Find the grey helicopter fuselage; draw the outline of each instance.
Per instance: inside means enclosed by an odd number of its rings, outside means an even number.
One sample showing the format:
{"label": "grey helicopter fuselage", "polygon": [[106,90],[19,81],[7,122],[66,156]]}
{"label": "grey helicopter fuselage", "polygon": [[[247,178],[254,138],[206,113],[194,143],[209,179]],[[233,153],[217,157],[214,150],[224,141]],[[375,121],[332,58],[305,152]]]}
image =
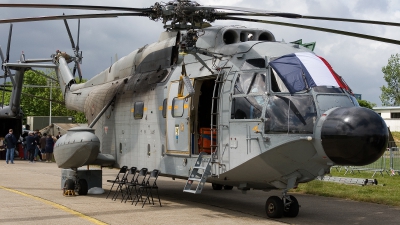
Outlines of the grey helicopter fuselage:
{"label": "grey helicopter fuselage", "polygon": [[[269,65],[270,61],[286,54],[312,51],[296,44],[277,42],[270,31],[234,26],[206,28],[197,32],[196,38],[187,38],[191,32],[163,32],[158,42],[143,47],[120,59],[111,66],[83,84],[74,84],[64,56],[56,55],[57,72],[68,108],[84,112],[89,122],[93,122],[102,110],[106,110],[94,127],[94,131],[75,131],[63,136],[56,144],[55,155],[58,166],[62,168],[76,168],[86,164],[106,164],[111,162],[116,168],[125,165],[139,168],[160,169],[165,176],[187,178],[200,152],[216,153],[212,166],[212,175],[207,181],[224,185],[236,186],[244,190],[257,189],[291,188],[302,182],[307,182],[328,173],[332,165],[363,165],[373,162],[383,154],[388,136],[387,128],[383,120],[373,111],[360,107],[353,96],[339,87],[319,86],[291,94],[282,85]],[[183,64],[196,92],[187,98],[178,98],[183,70]],[[187,54],[178,54],[195,46],[197,51]],[[108,156],[109,161],[100,162],[99,155]],[[184,96],[189,93],[185,87]]]}

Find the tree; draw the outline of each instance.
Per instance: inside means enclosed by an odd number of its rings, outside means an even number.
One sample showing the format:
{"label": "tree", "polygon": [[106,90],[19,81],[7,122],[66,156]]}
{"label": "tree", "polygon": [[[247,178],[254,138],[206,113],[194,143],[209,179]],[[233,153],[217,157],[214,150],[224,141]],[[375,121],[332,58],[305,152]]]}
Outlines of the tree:
{"label": "tree", "polygon": [[[41,75],[37,72],[29,70],[25,72],[24,76],[24,80],[21,99],[21,106],[25,116],[50,116],[50,90],[52,102],[51,109],[51,116],[73,116],[76,122],[81,123],[87,123],[84,113],[72,110],[68,110],[63,103],[64,102],[61,90],[59,86],[58,82],[49,79]],[[57,80],[56,75],[54,71],[45,71],[45,75],[53,78]],[[5,104],[9,103],[10,94],[6,92],[5,97]],[[33,87],[34,85],[43,86],[51,86],[51,88],[43,88]]]}
{"label": "tree", "polygon": [[375,108],[376,104],[365,100],[357,100],[360,106],[363,107],[368,108],[372,110],[373,108],[374,106]]}
{"label": "tree", "polygon": [[382,68],[382,72],[384,73],[384,78],[388,85],[387,86],[382,86],[381,89],[382,93],[380,97],[381,101],[384,106],[399,106],[400,104],[400,54],[395,54],[397,55],[391,55],[391,56],[388,60],[388,65]]}

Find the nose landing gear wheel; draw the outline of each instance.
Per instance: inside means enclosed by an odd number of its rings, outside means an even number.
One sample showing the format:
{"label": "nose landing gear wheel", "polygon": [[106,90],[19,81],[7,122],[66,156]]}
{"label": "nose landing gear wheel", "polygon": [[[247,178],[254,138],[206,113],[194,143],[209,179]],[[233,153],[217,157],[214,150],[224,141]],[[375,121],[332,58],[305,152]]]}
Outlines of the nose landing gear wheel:
{"label": "nose landing gear wheel", "polygon": [[212,183],[212,186],[213,190],[222,190],[223,186],[224,185]]}
{"label": "nose landing gear wheel", "polygon": [[294,196],[291,195],[287,197],[291,198],[290,199],[290,204],[284,207],[284,211],[283,213],[285,217],[296,217],[298,215],[299,211],[299,204],[297,200]]}
{"label": "nose landing gear wheel", "polygon": [[225,185],[224,186],[224,190],[232,190],[233,188],[233,186]]}
{"label": "nose landing gear wheel", "polygon": [[283,216],[284,210],[284,205],[282,199],[276,196],[272,196],[267,199],[265,208],[267,216],[271,218],[280,218]]}

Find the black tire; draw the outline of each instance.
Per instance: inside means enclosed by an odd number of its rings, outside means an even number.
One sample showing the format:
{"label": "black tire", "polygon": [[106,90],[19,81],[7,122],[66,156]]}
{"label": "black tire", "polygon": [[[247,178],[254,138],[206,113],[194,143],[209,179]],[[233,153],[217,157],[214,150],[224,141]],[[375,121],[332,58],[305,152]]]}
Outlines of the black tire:
{"label": "black tire", "polygon": [[78,190],[77,191],[79,195],[87,195],[88,191],[88,185],[86,180],[84,179],[79,179],[78,182],[78,187],[77,185]]}
{"label": "black tire", "polygon": [[233,186],[225,185],[224,186],[224,190],[232,190],[233,188]]}
{"label": "black tire", "polygon": [[289,198],[291,199],[291,203],[288,207],[284,207],[284,216],[287,217],[296,217],[298,215],[299,211],[299,204],[297,200],[294,196],[290,195]]}
{"label": "black tire", "polygon": [[64,190],[75,190],[75,181],[71,179],[67,179],[65,182],[64,186]]}
{"label": "black tire", "polygon": [[265,209],[267,216],[271,218],[281,218],[283,215],[284,211],[284,207],[283,202],[279,197],[275,196],[272,196],[268,198],[266,202]]}
{"label": "black tire", "polygon": [[223,186],[224,185],[212,183],[212,186],[213,190],[222,190]]}

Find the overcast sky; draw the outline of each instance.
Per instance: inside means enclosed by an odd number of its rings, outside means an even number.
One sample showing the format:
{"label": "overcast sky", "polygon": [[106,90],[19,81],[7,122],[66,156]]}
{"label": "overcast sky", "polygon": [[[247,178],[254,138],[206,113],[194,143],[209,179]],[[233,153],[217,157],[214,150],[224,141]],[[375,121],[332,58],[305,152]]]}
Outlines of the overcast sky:
{"label": "overcast sky", "polygon": [[[345,36],[301,29],[262,24],[219,21],[212,25],[242,25],[250,27],[270,30],[279,41],[283,40],[289,42],[301,39],[305,42],[317,42],[315,53],[327,59],[337,73],[342,76],[355,93],[362,94],[362,98],[380,106],[380,87],[386,84],[383,78],[382,68],[392,54],[400,53],[400,46]],[[163,31],[162,23],[139,17],[121,18],[89,19],[81,20],[80,48],[83,52],[83,60],[82,69],[84,78],[88,79],[109,67],[116,54],[121,58],[140,47],[158,40],[159,33]],[[197,2],[203,5],[222,5],[243,7],[316,16],[336,17],[396,22],[400,21],[400,1],[388,0],[338,0],[334,1],[318,0],[228,0],[203,0]],[[72,53],[71,47],[65,27],[62,21],[15,23],[12,36],[10,62],[16,62],[23,50],[27,58],[47,58],[58,49]],[[377,25],[366,25],[350,23],[308,20],[302,19],[288,19],[278,18],[274,20],[279,21],[332,28],[395,39],[400,39],[400,28]],[[63,1],[45,0],[37,1],[10,1],[0,0],[0,3],[18,3],[79,4],[133,7],[138,8],[151,6],[156,1],[134,0],[85,0],[84,2],[75,0]],[[69,14],[87,13],[87,11],[52,9],[20,9],[0,8],[0,19],[37,16]],[[9,24],[0,24],[0,46],[5,54],[7,44]],[[77,20],[68,20],[75,42],[77,33]],[[97,13],[96,10],[88,13]]]}

